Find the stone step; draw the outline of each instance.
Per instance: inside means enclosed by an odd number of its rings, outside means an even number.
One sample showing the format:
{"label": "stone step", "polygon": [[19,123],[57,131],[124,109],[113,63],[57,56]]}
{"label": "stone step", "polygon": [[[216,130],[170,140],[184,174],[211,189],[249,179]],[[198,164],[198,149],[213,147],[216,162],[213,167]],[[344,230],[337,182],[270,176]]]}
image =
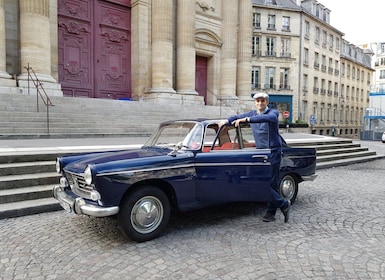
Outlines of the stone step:
{"label": "stone step", "polygon": [[317,149],[317,157],[332,155],[336,155],[335,156],[342,154],[346,154],[362,152],[367,152],[368,150],[368,148],[362,147],[347,147],[345,148],[341,147],[337,147],[333,149]]}
{"label": "stone step", "polygon": [[362,155],[358,157],[344,158],[339,159],[337,158],[333,160],[330,159],[326,161],[323,161],[319,162],[317,158],[317,162],[316,166],[317,170],[322,169],[330,168],[347,165],[352,164],[361,163],[376,160],[385,158],[385,156],[383,155],[378,155],[371,153],[373,154],[367,155]]}
{"label": "stone step", "polygon": [[51,185],[44,185],[29,187],[19,188],[15,188],[3,190],[0,190],[0,204],[10,203],[24,201],[39,199],[46,198],[51,198],[52,196],[52,190],[54,186],[54,184],[49,184]]}
{"label": "stone step", "polygon": [[30,200],[16,202],[10,203],[0,204],[0,218],[2,219],[22,216],[35,214],[53,211],[62,210],[57,200],[53,198],[46,198]]}
{"label": "stone step", "polygon": [[6,190],[16,188],[23,188],[33,186],[53,184],[57,183],[60,177],[56,172],[45,172],[43,173],[34,174],[12,175],[0,176],[0,190]]}
{"label": "stone step", "polygon": [[347,163],[350,163],[352,159],[359,159],[365,157],[375,156],[377,152],[373,151],[368,151],[349,153],[344,153],[330,154],[323,156],[318,156],[317,154],[317,165],[318,163],[327,162],[338,161],[342,160],[346,160]]}
{"label": "stone step", "polygon": [[0,164],[0,176],[15,175],[19,175],[23,174],[27,171],[32,174],[51,172],[55,171],[55,161],[49,160],[51,161],[46,161],[26,162],[10,163],[4,164]]}

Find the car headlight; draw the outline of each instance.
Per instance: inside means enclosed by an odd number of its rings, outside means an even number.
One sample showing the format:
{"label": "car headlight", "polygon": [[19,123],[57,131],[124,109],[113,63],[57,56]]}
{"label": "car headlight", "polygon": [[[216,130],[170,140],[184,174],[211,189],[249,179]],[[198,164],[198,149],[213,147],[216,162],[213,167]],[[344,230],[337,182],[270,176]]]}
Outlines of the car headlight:
{"label": "car headlight", "polygon": [[91,185],[92,181],[92,172],[90,166],[87,166],[86,170],[85,168],[84,176],[85,182],[87,185]]}
{"label": "car headlight", "polygon": [[56,170],[60,175],[61,173],[61,167],[60,158],[57,158],[56,161]]}

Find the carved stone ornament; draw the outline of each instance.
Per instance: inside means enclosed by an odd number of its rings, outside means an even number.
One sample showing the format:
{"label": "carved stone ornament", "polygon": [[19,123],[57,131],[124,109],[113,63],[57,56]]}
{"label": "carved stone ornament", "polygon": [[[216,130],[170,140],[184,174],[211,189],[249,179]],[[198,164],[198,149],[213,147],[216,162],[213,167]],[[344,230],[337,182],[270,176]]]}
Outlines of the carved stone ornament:
{"label": "carved stone ornament", "polygon": [[201,8],[203,12],[205,12],[209,10],[213,11],[214,13],[215,9],[212,5],[212,1],[197,1],[196,4],[198,4],[200,8]]}

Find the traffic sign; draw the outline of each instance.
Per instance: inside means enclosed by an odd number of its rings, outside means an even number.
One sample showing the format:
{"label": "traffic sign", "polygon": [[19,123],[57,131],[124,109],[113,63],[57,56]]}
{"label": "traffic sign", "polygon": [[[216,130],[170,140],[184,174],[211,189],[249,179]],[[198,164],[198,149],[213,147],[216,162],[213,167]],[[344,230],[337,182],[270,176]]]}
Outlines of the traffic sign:
{"label": "traffic sign", "polygon": [[316,119],[314,114],[311,114],[310,117],[310,124],[313,125],[316,123]]}
{"label": "traffic sign", "polygon": [[289,118],[290,114],[290,112],[289,111],[285,111],[281,114],[284,116],[282,117],[286,119]]}

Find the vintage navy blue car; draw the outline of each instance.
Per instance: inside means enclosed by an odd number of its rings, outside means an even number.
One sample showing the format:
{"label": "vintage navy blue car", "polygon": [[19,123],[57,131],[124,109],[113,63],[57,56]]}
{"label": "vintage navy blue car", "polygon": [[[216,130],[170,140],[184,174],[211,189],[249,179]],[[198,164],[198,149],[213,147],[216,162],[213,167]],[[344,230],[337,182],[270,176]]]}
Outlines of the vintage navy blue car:
{"label": "vintage navy blue car", "polygon": [[[60,185],[54,187],[53,194],[66,211],[98,217],[117,215],[119,225],[125,235],[132,240],[139,242],[147,241],[158,237],[166,227],[172,209],[184,211],[221,203],[245,201],[268,201],[270,196],[270,179],[271,169],[269,161],[270,149],[256,149],[252,132],[248,124],[240,127],[228,126],[218,127],[218,120],[197,119],[197,120],[165,121],[141,149],[91,153],[57,158],[57,171],[61,174]],[[316,176],[316,148],[291,148],[284,142],[283,154],[280,171],[281,175],[280,192],[283,198],[295,201],[298,191],[298,184],[305,180],[313,180]]]}

